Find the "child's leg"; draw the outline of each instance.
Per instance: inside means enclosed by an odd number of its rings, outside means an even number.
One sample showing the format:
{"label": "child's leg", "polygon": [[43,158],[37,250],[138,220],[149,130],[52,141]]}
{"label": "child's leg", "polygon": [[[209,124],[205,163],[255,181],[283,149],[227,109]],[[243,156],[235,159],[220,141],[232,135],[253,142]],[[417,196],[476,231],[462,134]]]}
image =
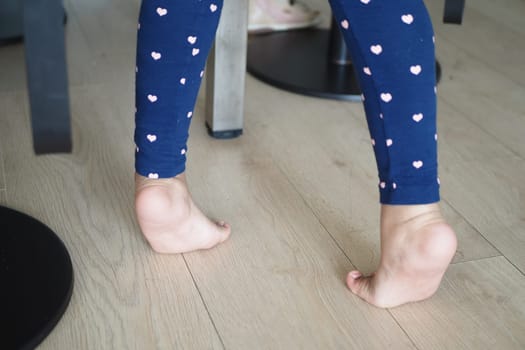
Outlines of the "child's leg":
{"label": "child's leg", "polygon": [[330,0],[334,14],[339,24],[357,69],[363,94],[365,110],[378,169],[380,200],[382,204],[381,227],[382,256],[380,266],[372,278],[364,278],[357,270],[349,274],[348,285],[357,294],[377,306],[389,307],[426,298],[434,293],[455,251],[456,243],[454,232],[443,220],[436,203],[439,199],[439,180],[437,176],[437,148],[434,39],[431,22],[422,0]]}
{"label": "child's leg", "polygon": [[193,203],[188,192],[184,175],[187,147],[188,132],[207,56],[215,35],[223,0],[181,0],[176,2],[168,0],[144,0],[141,6],[138,28],[136,80],[136,127],[135,132],[136,154],[136,207],[138,221],[145,236],[156,251],[167,253],[175,253],[210,247],[226,239],[230,232],[229,225],[213,223],[207,219]]}

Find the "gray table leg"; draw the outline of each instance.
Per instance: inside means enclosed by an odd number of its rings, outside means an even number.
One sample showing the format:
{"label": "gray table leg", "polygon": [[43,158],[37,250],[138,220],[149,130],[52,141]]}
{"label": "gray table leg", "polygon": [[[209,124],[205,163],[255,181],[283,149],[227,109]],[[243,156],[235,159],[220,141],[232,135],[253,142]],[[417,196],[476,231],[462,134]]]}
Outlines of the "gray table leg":
{"label": "gray table leg", "polygon": [[33,133],[33,140],[35,153],[39,154],[59,152],[70,152],[72,147],[71,142],[71,128],[69,116],[69,106],[67,73],[65,57],[64,22],[64,13],[61,0],[24,0],[24,34],[28,83]]}
{"label": "gray table leg", "polygon": [[0,45],[6,44],[12,41],[20,40],[23,35],[23,25],[22,21],[23,15],[22,8],[23,10],[22,3],[18,0],[2,0],[0,3]]}
{"label": "gray table leg", "polygon": [[206,73],[206,125],[211,136],[218,138],[229,138],[236,137],[242,134],[243,126],[244,101],[246,66],[247,44],[247,28],[248,0],[225,0],[215,42],[208,59]]}

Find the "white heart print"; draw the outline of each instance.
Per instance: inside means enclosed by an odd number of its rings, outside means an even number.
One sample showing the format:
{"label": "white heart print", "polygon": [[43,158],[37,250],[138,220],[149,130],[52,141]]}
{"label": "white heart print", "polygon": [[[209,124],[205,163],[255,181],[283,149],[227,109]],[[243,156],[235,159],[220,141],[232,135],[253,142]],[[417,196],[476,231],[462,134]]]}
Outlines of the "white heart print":
{"label": "white heart print", "polygon": [[419,75],[422,69],[420,65],[415,65],[410,67],[410,72],[415,75]]}
{"label": "white heart print", "polygon": [[382,46],[378,44],[379,45],[372,45],[370,48],[371,52],[377,55],[381,54],[382,52]]}
{"label": "white heart print", "polygon": [[180,84],[185,85],[186,81],[186,79],[185,78],[181,78],[180,80]]}
{"label": "white heart print", "polygon": [[195,55],[199,54],[200,50],[201,49],[195,48],[193,48],[192,51],[192,56],[197,56]]}
{"label": "white heart print", "polygon": [[386,142],[387,147],[389,147],[393,144],[393,140],[391,139],[387,139]]}
{"label": "white heart print", "polygon": [[370,1],[371,0],[359,0],[364,4],[368,4]]}
{"label": "white heart print", "polygon": [[386,187],[386,183],[384,182],[380,182],[379,186],[383,189]]}
{"label": "white heart print", "polygon": [[418,169],[422,167],[423,166],[423,162],[420,160],[416,161],[412,161],[414,162],[412,164],[414,168]]}
{"label": "white heart print", "polygon": [[182,155],[186,154],[186,150],[184,149],[181,150],[181,155]]}
{"label": "white heart print", "polygon": [[380,96],[383,101],[387,103],[391,101],[392,99],[392,95],[389,93],[381,93],[381,95]]}
{"label": "white heart print", "polygon": [[346,19],[342,21],[341,20],[341,24],[342,28],[347,29],[349,28],[349,23]]}
{"label": "white heart print", "polygon": [[423,118],[423,114],[421,113],[416,113],[418,114],[414,114],[412,117],[412,119],[416,122],[420,122]]}
{"label": "white heart print", "polygon": [[157,101],[158,99],[156,95],[149,94],[147,97],[149,101],[153,103]]}
{"label": "white heart print", "polygon": [[160,176],[156,173],[149,173],[148,176],[148,178],[153,179],[158,179],[159,177]]}
{"label": "white heart print", "polygon": [[212,13],[216,11],[217,9],[217,5],[215,4],[211,4],[210,6],[210,10]]}
{"label": "white heart print", "polygon": [[157,136],[153,134],[149,134],[145,137],[151,142],[155,142],[157,140]]}
{"label": "white heart print", "polygon": [[375,140],[373,139],[371,139],[371,143],[374,147],[375,145]]}
{"label": "white heart print", "polygon": [[193,113],[191,111],[187,113],[187,118],[191,118]]}
{"label": "white heart print", "polygon": [[402,19],[403,22],[407,24],[411,24],[412,23],[414,19],[412,15],[410,14],[405,14],[407,15],[402,15],[401,19]]}
{"label": "white heart print", "polygon": [[153,51],[151,52],[151,56],[154,60],[158,60],[162,57],[161,53]]}
{"label": "white heart print", "polygon": [[160,16],[165,16],[167,13],[168,12],[167,9],[159,7],[156,10],[157,14]]}
{"label": "white heart print", "polygon": [[188,36],[187,39],[188,42],[193,45],[194,44],[196,43],[197,37],[195,36]]}
{"label": "white heart print", "polygon": [[372,75],[371,71],[369,67],[365,67],[364,66],[363,71],[365,74],[370,76],[371,75]]}
{"label": "white heart print", "polygon": [[201,71],[200,74],[201,79],[202,78],[204,74],[204,71]]}

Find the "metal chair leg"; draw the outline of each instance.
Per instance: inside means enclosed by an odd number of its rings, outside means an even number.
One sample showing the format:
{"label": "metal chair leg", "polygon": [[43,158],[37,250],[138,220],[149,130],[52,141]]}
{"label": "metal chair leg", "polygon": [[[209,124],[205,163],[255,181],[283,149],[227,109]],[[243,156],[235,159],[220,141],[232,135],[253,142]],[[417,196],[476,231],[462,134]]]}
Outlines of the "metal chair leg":
{"label": "metal chair leg", "polygon": [[63,152],[71,152],[72,147],[67,72],[65,56],[64,24],[64,11],[60,0],[24,0],[24,34],[28,83],[33,133],[34,150],[36,154]]}

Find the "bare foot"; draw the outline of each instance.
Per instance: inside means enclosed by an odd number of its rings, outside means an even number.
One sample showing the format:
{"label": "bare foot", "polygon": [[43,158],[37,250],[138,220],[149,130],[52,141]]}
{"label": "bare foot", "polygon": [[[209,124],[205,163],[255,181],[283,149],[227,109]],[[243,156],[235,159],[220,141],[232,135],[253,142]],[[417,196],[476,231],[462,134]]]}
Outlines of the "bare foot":
{"label": "bare foot", "polygon": [[207,218],[193,202],[187,187],[185,175],[181,174],[175,177],[166,179],[149,179],[136,174],[135,179],[136,189],[135,204],[137,219],[144,235],[154,250],[159,253],[181,253],[203,249],[208,249],[224,241],[229,237],[231,230],[230,226],[223,222],[214,223]]}
{"label": "bare foot", "polygon": [[438,288],[442,278],[456,251],[457,243],[455,234],[451,227],[444,221],[437,204],[426,205],[383,205],[381,209],[381,259],[379,269],[369,277],[365,277],[358,271],[351,271],[347,276],[347,286],[357,295],[373,305],[384,308],[394,307],[405,303],[422,300],[428,298],[434,294]]}

